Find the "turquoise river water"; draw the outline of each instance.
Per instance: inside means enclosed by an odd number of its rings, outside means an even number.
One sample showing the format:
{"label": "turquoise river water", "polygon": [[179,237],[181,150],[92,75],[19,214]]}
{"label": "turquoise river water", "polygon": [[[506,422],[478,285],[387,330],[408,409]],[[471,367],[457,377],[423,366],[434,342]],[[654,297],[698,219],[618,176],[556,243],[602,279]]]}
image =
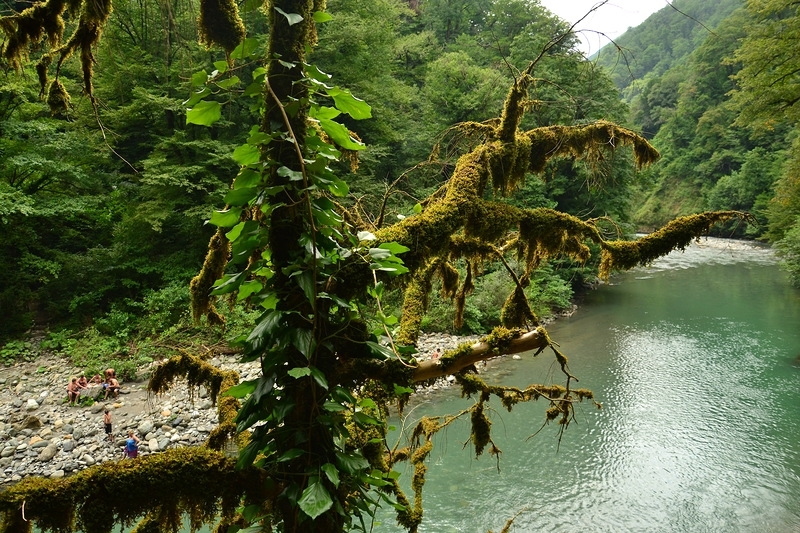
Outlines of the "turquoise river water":
{"label": "turquoise river water", "polygon": [[[611,283],[591,292],[575,316],[552,323],[548,330],[570,360],[570,370],[581,379],[579,386],[592,389],[603,409],[583,403],[559,444],[556,425],[542,427],[544,404],[523,405],[508,414],[494,398],[493,426],[495,441],[503,452],[499,464],[489,455],[476,459],[467,441],[468,422],[458,424],[436,439],[425,489],[425,518],[421,532],[440,533],[500,531],[506,520],[516,515],[513,532],[763,532],[786,533],[800,532],[800,291],[791,288],[770,250],[733,241],[708,239],[641,269],[615,276]],[[486,371],[488,381],[522,386],[561,380],[559,367],[546,355],[523,354],[521,359],[504,358]],[[453,413],[469,404],[455,389],[437,392],[414,407],[398,425],[408,427],[423,414]],[[399,531],[391,517],[384,515],[373,531]]]}

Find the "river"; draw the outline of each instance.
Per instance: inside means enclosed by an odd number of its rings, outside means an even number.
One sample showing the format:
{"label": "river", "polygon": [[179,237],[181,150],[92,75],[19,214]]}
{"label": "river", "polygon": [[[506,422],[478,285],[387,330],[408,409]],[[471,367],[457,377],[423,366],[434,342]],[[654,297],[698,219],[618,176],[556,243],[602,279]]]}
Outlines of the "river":
{"label": "river", "polygon": [[[800,342],[800,291],[791,288],[769,249],[734,241],[708,239],[642,268],[612,277],[611,283],[592,291],[574,317],[554,322],[547,330],[570,360],[570,370],[581,379],[579,386],[592,389],[603,409],[583,403],[559,444],[554,423],[535,435],[543,420],[544,404],[520,405],[510,414],[492,398],[494,439],[503,452],[499,464],[487,455],[476,460],[469,446],[467,421],[436,438],[425,490],[425,518],[420,532],[435,533],[500,531],[507,519],[517,515],[511,532],[764,532],[787,533],[800,531]],[[485,373],[490,382],[522,385],[560,381],[560,371],[551,356],[524,354],[521,359],[504,358]],[[455,412],[470,403],[453,389],[442,391],[415,405],[405,421],[406,428],[419,416]],[[374,531],[399,531],[389,516]],[[411,471],[403,468],[403,478],[410,479]]]}

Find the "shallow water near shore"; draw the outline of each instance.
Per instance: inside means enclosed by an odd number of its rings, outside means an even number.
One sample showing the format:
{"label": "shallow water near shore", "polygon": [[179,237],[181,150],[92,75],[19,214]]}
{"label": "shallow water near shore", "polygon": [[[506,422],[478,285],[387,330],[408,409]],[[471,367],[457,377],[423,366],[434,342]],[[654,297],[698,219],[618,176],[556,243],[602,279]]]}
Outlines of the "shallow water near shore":
{"label": "shallow water near shore", "polygon": [[[603,409],[583,403],[559,444],[554,423],[532,437],[542,426],[546,404],[519,406],[510,414],[492,398],[494,440],[503,453],[499,463],[487,455],[476,460],[468,441],[468,421],[457,425],[435,440],[424,498],[425,516],[420,532],[498,532],[516,514],[513,532],[751,532],[800,532],[800,324],[800,291],[791,288],[769,249],[733,241],[709,239],[643,268],[617,276],[591,293],[573,318],[559,320],[547,329],[569,359],[571,372],[580,378],[580,387],[592,388]],[[545,353],[535,359],[525,353],[520,361],[507,358],[489,368],[487,381],[521,386],[562,381],[558,365]],[[455,389],[439,393],[414,407],[404,424],[408,428],[422,415],[453,413],[470,404]],[[400,531],[388,513],[374,531]],[[403,469],[403,478],[410,479],[411,470]]]}

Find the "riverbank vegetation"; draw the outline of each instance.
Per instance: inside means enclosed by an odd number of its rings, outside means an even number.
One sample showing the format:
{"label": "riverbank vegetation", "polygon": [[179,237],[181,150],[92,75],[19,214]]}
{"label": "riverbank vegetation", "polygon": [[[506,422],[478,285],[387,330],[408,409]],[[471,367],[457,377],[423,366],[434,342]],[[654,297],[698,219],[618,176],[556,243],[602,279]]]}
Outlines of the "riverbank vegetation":
{"label": "riverbank vegetation", "polygon": [[[408,448],[388,449],[385,445],[387,405],[405,402],[418,384],[452,373],[476,405],[461,415],[471,419],[474,453],[497,455],[485,409],[492,395],[506,407],[538,399],[548,402],[547,420],[569,425],[575,402],[592,400],[591,391],[576,389],[566,359],[541,325],[541,313],[568,303],[571,289],[590,278],[647,263],[719,225],[749,218],[733,208],[682,217],[639,241],[623,240],[638,174],[660,157],[647,138],[624,126],[625,109],[609,76],[577,53],[571,29],[536,4],[513,0],[453,5],[449,2],[328,2],[272,2],[265,5],[201,2],[199,25],[185,6],[163,4],[161,11],[127,0],[110,3],[72,5],[50,2],[2,19],[4,62],[29,75],[12,78],[2,89],[0,212],[5,261],[0,301],[12,318],[2,332],[7,338],[38,324],[52,327],[47,341],[91,365],[119,357],[119,368],[174,354],[178,363],[160,366],[151,382],[157,394],[180,375],[222,393],[219,425],[208,446],[219,451],[234,437],[241,448],[237,467],[260,482],[243,487],[207,482],[202,499],[188,490],[159,501],[102,498],[106,485],[131,491],[161,467],[145,460],[112,479],[103,470],[59,482],[32,480],[0,495],[5,531],[27,531],[18,506],[51,530],[109,531],[113,521],[143,517],[142,532],[175,524],[177,513],[187,511],[195,523],[220,517],[219,530],[339,531],[367,526],[377,504],[393,506],[402,525],[414,532],[422,520],[422,487],[433,435],[449,422],[421,421]],[[550,351],[563,372],[563,382],[519,389],[486,385],[468,371],[480,360],[525,350]],[[413,348],[422,327],[450,327],[437,300],[450,302],[453,328],[490,332],[480,342],[449,351],[436,361],[416,362]],[[202,359],[231,345],[249,360],[262,360],[263,376],[248,383],[209,367]],[[181,467],[224,463],[220,476],[232,465],[205,451],[181,455]],[[403,492],[393,468],[399,460],[415,464],[413,495]],[[65,9],[72,36],[62,41]],[[104,521],[94,520],[101,500]],[[39,80],[40,95],[26,80]],[[62,61],[79,49],[78,61]]]}

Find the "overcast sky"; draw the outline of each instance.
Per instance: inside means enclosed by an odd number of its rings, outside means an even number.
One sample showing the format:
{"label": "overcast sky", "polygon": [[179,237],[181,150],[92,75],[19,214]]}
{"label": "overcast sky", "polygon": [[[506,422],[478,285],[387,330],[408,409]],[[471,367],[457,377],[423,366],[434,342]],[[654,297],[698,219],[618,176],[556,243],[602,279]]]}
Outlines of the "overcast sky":
{"label": "overcast sky", "polygon": [[[576,31],[585,30],[591,30],[604,33],[611,38],[615,38],[623,33],[630,27],[636,26],[642,22],[651,14],[667,6],[668,0],[608,0],[608,2],[591,14],[575,28]],[[551,11],[571,24],[576,22],[589,12],[593,7],[599,4],[602,0],[540,0],[541,4]],[[608,43],[608,39],[591,31],[585,31],[579,35],[582,41],[581,50],[588,56],[598,51],[600,47]]]}

